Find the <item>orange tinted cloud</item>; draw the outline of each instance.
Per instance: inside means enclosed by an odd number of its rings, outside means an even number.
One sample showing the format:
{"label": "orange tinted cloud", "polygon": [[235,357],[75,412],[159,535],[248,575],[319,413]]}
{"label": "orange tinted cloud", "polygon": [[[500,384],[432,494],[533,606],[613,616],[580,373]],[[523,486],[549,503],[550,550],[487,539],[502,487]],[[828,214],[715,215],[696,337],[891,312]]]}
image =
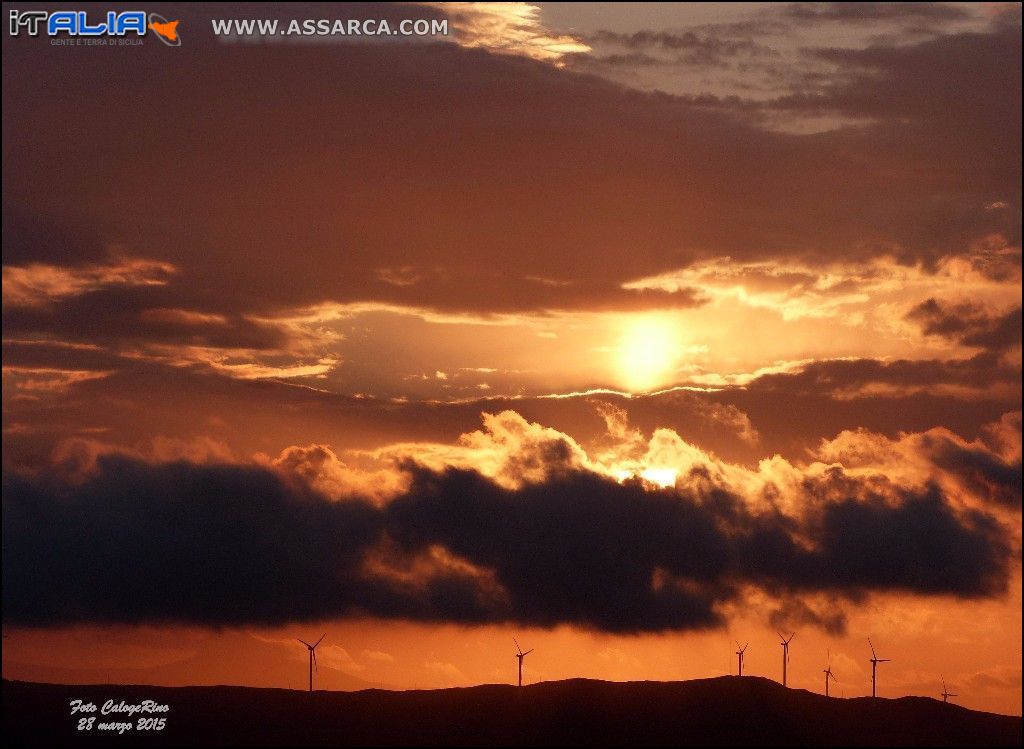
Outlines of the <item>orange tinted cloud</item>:
{"label": "orange tinted cloud", "polygon": [[80,267],[65,267],[36,263],[23,266],[3,265],[3,307],[40,307],[111,286],[165,286],[177,271],[176,267],[166,262],[135,258],[125,258],[106,264],[88,265]]}
{"label": "orange tinted cloud", "polygon": [[570,35],[555,33],[545,28],[541,20],[541,9],[539,5],[525,2],[433,2],[424,4],[441,9],[451,20],[454,26],[457,43],[470,48],[481,48],[501,54],[520,55],[529,58],[559,64],[564,56],[589,52],[591,48],[578,39]]}

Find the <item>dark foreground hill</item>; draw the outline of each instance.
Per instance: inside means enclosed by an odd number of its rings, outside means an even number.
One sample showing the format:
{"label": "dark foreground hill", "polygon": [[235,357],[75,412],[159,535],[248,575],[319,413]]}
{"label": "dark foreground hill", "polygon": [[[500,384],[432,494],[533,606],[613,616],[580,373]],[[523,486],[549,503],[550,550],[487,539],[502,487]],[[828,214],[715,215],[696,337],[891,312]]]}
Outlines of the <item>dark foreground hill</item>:
{"label": "dark foreground hill", "polygon": [[[1021,719],[973,711],[927,698],[877,699],[831,699],[755,677],[725,677],[684,682],[643,682],[621,683],[581,680],[542,683],[521,688],[499,685],[427,691],[306,692],[236,687],[69,686],[3,681],[3,738],[7,743],[40,745],[93,743],[107,745],[552,745],[835,745],[1021,746]],[[139,717],[97,716],[92,732],[75,731],[80,715],[70,716],[69,703],[76,698],[102,706],[106,700],[131,704],[150,699],[170,706],[163,732],[141,732],[135,729]],[[120,736],[98,731],[99,723],[130,722],[134,728]]]}

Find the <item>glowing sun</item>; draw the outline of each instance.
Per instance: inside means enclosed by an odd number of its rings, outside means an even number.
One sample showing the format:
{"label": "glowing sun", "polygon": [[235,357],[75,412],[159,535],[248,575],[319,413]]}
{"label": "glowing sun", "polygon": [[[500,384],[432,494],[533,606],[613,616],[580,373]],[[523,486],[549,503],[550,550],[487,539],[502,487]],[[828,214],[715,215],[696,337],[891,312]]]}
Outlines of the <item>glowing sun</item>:
{"label": "glowing sun", "polygon": [[620,345],[618,349],[618,369],[622,383],[632,392],[643,392],[671,383],[676,371],[681,348],[678,326],[665,316],[643,316],[632,320],[624,326]]}

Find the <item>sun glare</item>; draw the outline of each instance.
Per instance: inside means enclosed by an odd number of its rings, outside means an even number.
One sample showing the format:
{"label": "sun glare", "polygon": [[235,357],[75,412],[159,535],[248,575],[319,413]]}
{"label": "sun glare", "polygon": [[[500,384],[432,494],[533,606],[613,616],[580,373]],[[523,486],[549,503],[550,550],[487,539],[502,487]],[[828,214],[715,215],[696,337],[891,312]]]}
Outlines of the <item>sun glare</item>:
{"label": "sun glare", "polygon": [[681,348],[678,328],[665,316],[643,316],[633,320],[625,326],[618,352],[618,369],[622,384],[632,392],[644,392],[671,383],[676,370]]}
{"label": "sun glare", "polygon": [[619,467],[611,470],[612,476],[620,483],[632,478],[639,477],[650,483],[665,488],[674,486],[679,473],[678,469],[669,467],[649,467],[638,470],[634,467],[630,468]]}
{"label": "sun glare", "polygon": [[662,467],[649,467],[640,472],[640,476],[646,480],[661,487],[670,487],[675,485],[678,474],[678,470],[674,468]]}

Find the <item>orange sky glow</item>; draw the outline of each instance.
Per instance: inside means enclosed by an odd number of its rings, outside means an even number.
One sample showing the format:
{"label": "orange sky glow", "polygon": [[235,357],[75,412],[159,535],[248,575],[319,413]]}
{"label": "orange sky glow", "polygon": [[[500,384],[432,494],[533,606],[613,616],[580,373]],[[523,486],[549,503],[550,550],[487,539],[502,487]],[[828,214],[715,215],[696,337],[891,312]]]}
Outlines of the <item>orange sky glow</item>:
{"label": "orange sky glow", "polygon": [[[307,640],[326,632],[315,682],[322,689],[449,687],[516,680],[514,637],[528,650],[523,679],[677,680],[736,673],[736,642],[749,643],[744,672],[781,680],[780,632],[793,633],[788,685],[821,692],[827,662],[837,676],[832,696],[870,695],[869,636],[881,656],[879,694],[940,696],[943,680],[966,708],[1021,714],[1021,6],[934,3],[840,15],[831,4],[624,4],[369,3],[371,16],[449,19],[454,32],[443,40],[316,44],[225,41],[209,34],[209,8],[179,9],[181,47],[112,52],[4,42],[3,359],[3,678],[76,683],[225,684],[305,688]],[[288,17],[294,10],[229,3],[222,17]]]}

